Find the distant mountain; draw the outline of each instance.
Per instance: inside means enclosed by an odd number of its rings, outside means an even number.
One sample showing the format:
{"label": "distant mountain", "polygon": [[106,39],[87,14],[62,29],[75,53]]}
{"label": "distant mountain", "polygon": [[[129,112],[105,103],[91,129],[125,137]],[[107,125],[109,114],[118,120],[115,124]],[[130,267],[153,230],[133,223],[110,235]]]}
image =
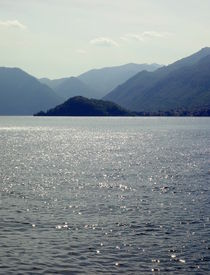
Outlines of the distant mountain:
{"label": "distant mountain", "polygon": [[120,66],[108,67],[100,69],[94,69],[84,73],[77,77],[81,80],[81,81],[87,85],[95,91],[97,91],[97,98],[101,98],[122,83],[123,83],[136,74],[141,71],[145,70],[149,71],[153,71],[161,67],[160,65],[156,64],[135,64],[131,63],[124,65]]}
{"label": "distant mountain", "polygon": [[65,101],[66,100],[71,97],[78,96],[83,96],[89,98],[97,98],[97,92],[93,89],[91,89],[91,88],[76,77],[70,77],[66,78],[63,78],[59,79],[51,80],[47,78],[43,78],[39,80],[40,82],[45,84],[52,88],[58,96],[62,97]]}
{"label": "distant mountain", "polygon": [[94,69],[89,71],[82,74],[77,77],[72,77],[56,79],[50,80],[52,79],[44,78],[39,79],[40,82],[47,85],[55,91],[57,95],[61,96],[65,99],[75,96],[83,96],[89,98],[95,98],[100,99],[120,84],[124,82],[137,73],[143,70],[153,71],[162,66],[155,64],[135,64],[131,63],[126,65],[110,67],[99,69]]}
{"label": "distant mountain", "polygon": [[194,64],[201,60],[203,58],[209,55],[210,55],[210,47],[207,47],[203,48],[199,51],[187,57],[181,59],[167,66],[161,68],[164,69],[162,70],[167,69],[167,71],[173,71],[174,69],[178,69],[185,66],[189,66]]}
{"label": "distant mountain", "polygon": [[186,58],[180,60],[168,66],[163,67],[153,72],[148,72],[144,71],[139,73],[123,84],[119,86],[107,95],[103,99],[112,101],[124,107],[134,111],[143,112],[149,112],[166,111],[166,110],[183,108],[186,110],[190,110],[190,108],[195,108],[210,105],[210,48],[205,48]]}
{"label": "distant mountain", "polygon": [[57,94],[66,100],[70,98],[70,97],[79,96],[83,96],[89,98],[93,97],[97,97],[97,93],[89,88],[89,87],[77,78],[75,77],[69,77],[71,78],[67,78],[55,87],[54,90]]}
{"label": "distant mountain", "polygon": [[46,110],[55,106],[61,102],[61,99],[54,93],[52,89],[45,85],[40,83],[37,79],[26,73],[20,69],[16,68],[12,68],[0,67],[0,115],[31,115],[37,112],[41,109]]}
{"label": "distant mountain", "polygon": [[133,114],[125,109],[114,103],[106,101],[93,99],[88,99],[84,97],[79,96],[71,98],[62,104],[46,112],[42,112],[42,111],[34,115],[39,116],[129,116],[133,115]]}
{"label": "distant mountain", "polygon": [[41,83],[46,85],[50,87],[52,89],[56,88],[57,86],[67,79],[69,78],[52,79],[54,80],[52,80],[48,78],[40,78],[42,79],[38,79]]}

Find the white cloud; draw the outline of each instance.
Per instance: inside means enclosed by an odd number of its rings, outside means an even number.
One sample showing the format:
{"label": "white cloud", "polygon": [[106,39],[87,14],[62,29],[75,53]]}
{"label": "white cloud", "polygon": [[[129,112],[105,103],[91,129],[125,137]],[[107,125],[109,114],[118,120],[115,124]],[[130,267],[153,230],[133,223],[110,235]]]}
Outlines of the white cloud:
{"label": "white cloud", "polygon": [[142,33],[143,38],[144,37],[159,38],[163,38],[172,34],[165,32],[148,31],[146,31]]}
{"label": "white cloud", "polygon": [[130,33],[128,34],[127,34],[120,38],[121,40],[126,41],[134,40],[135,41],[143,41],[144,40],[142,36],[142,35],[135,34],[131,33]]}
{"label": "white cloud", "polygon": [[9,28],[13,28],[26,29],[26,26],[18,21],[19,20],[10,20],[4,21],[0,20],[0,27]]}
{"label": "white cloud", "polygon": [[163,38],[164,38],[171,35],[171,33],[163,32],[149,31],[145,31],[140,34],[129,33],[124,35],[120,39],[127,42],[130,41],[142,42],[148,39]]}
{"label": "white cloud", "polygon": [[99,38],[92,39],[90,42],[90,44],[103,47],[117,47],[119,46],[118,43],[111,39],[106,37],[97,37]]}

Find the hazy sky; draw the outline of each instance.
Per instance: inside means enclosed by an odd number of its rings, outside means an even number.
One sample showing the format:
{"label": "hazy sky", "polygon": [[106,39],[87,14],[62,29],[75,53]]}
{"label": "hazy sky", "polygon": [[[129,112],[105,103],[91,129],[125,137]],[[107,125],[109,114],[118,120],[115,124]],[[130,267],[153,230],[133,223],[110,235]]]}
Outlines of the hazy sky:
{"label": "hazy sky", "polygon": [[58,78],[64,76],[77,75],[90,69],[123,64],[132,62],[137,63],[154,63],[167,64],[192,53],[206,46],[210,46],[210,0],[81,0],[0,0],[0,66],[18,67],[38,77]]}

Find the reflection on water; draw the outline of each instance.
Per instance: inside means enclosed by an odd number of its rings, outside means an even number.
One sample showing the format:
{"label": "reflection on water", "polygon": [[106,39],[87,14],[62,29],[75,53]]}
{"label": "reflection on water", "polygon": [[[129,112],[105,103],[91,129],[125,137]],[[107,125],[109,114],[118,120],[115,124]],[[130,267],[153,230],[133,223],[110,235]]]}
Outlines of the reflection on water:
{"label": "reflection on water", "polygon": [[210,220],[210,138],[210,120],[198,118],[48,118],[0,117],[0,150],[1,154],[0,177],[0,274],[76,274],[80,273],[96,274],[100,273],[115,274],[142,274],[156,272],[168,274],[207,274],[210,269]]}

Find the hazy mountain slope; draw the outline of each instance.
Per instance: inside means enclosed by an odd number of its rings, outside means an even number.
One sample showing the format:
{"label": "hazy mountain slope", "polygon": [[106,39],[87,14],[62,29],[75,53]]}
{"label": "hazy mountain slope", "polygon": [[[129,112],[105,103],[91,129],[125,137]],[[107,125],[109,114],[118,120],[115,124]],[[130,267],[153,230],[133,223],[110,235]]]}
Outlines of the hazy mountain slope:
{"label": "hazy mountain slope", "polygon": [[57,95],[62,97],[65,100],[71,97],[78,96],[83,96],[89,98],[97,98],[97,92],[92,88],[91,88],[86,84],[82,82],[79,78],[75,77],[70,77],[66,78],[63,78],[59,79],[51,80],[47,78],[43,78],[39,79],[40,82],[45,84],[47,85],[54,90]]}
{"label": "hazy mountain slope", "polygon": [[42,109],[46,110],[60,103],[61,99],[46,85],[42,84],[35,78],[21,70],[17,68],[12,68],[0,67],[0,115],[31,115],[36,112]]}
{"label": "hazy mountain slope", "polygon": [[106,101],[93,99],[88,99],[84,97],[78,96],[69,99],[62,104],[50,110],[45,113],[44,112],[40,112],[35,115],[40,116],[128,116],[132,115],[132,113],[124,109],[118,105],[114,103]]}
{"label": "hazy mountain slope", "polygon": [[[191,55],[181,59],[173,63],[166,67],[168,71],[180,68],[187,65],[187,66],[192,65],[196,63],[200,60],[209,55],[210,55],[210,47],[206,47],[204,48],[203,48],[197,52]],[[164,68],[163,66],[162,68]]]}
{"label": "hazy mountain slope", "polygon": [[209,55],[195,64],[178,69],[171,73],[161,81],[159,82],[153,87],[147,90],[144,95],[140,98],[135,100],[134,109],[141,108],[141,110],[148,110],[152,111],[165,110],[180,108],[190,109],[201,106],[210,105],[210,57]]}
{"label": "hazy mountain slope", "polygon": [[109,92],[120,84],[124,82],[139,72],[145,70],[149,71],[153,71],[161,67],[160,65],[156,64],[135,64],[131,63],[126,65],[103,68],[91,70],[82,74],[77,77],[81,80],[94,90],[97,91],[98,95],[97,98],[101,98],[107,94]]}
{"label": "hazy mountain slope", "polygon": [[67,77],[64,78],[56,79],[42,78],[38,79],[41,83],[46,85],[53,89],[54,89],[59,85],[64,82],[69,78]]}
{"label": "hazy mountain slope", "polygon": [[208,69],[209,58],[210,52],[210,48],[205,48],[200,51],[188,57],[178,61],[168,66],[159,69],[154,72],[142,72],[136,75],[104,97],[104,99],[115,102],[129,109],[137,111],[151,111],[166,110],[171,108],[174,109],[181,107],[200,106],[205,103],[204,97],[208,100],[208,84],[210,77],[210,72]]}
{"label": "hazy mountain slope", "polygon": [[97,93],[89,88],[89,87],[77,78],[75,77],[72,77],[68,78],[63,81],[54,88],[54,91],[60,96],[66,100],[71,97],[78,96],[84,96],[88,98],[93,98],[97,96]]}

